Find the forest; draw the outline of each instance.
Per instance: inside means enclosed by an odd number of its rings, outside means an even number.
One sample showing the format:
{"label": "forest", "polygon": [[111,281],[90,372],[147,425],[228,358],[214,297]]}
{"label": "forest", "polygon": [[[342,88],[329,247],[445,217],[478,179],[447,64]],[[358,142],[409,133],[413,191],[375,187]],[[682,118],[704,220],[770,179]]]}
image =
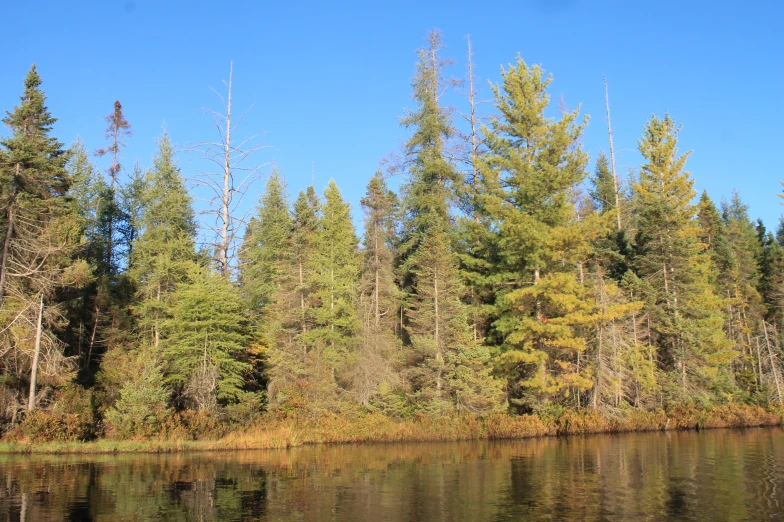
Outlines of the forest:
{"label": "forest", "polygon": [[[526,419],[656,417],[736,410],[783,414],[784,225],[771,232],[752,218],[737,191],[716,203],[705,193],[697,195],[687,165],[689,153],[678,149],[679,126],[669,113],[640,123],[638,149],[644,162],[626,177],[617,173],[607,110],[609,153],[584,151],[581,139],[588,117],[553,103],[548,92],[552,76],[518,56],[492,85],[492,115],[479,118],[469,49],[466,104],[458,110],[444,103],[443,93],[453,88],[438,31],[418,53],[410,109],[400,119],[408,140],[369,179],[360,209],[351,209],[335,183],[289,195],[285,177],[274,167],[252,167],[254,148],[232,141],[231,83],[220,143],[205,144],[194,151],[215,168],[196,179],[178,166],[181,153],[195,153],[175,145],[163,131],[151,167],[120,165],[124,140],[133,131],[119,100],[106,118],[106,147],[90,152],[80,140],[68,146],[51,135],[54,123],[35,64],[25,78],[19,104],[6,112],[0,154],[0,422],[5,440],[181,439],[218,438],[234,431],[297,423],[371,422],[380,427],[404,423],[483,426]],[[237,201],[245,175],[264,175],[264,186],[250,220],[238,216]],[[208,225],[193,210],[196,186],[215,192]],[[398,194],[388,187],[390,175],[404,180]],[[351,210],[362,214],[361,236]]]}

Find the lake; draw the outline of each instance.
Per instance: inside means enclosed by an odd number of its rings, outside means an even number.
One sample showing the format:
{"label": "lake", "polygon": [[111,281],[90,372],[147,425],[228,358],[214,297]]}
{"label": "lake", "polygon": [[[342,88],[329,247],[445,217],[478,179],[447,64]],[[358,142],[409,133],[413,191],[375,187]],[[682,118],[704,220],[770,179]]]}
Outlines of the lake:
{"label": "lake", "polygon": [[784,520],[784,431],[778,427],[753,429],[608,435],[492,442],[307,446],[283,451],[254,451],[215,453],[72,456],[0,456],[0,520],[142,521],[151,520],[194,521],[292,521],[352,520],[365,521],[646,520]]}

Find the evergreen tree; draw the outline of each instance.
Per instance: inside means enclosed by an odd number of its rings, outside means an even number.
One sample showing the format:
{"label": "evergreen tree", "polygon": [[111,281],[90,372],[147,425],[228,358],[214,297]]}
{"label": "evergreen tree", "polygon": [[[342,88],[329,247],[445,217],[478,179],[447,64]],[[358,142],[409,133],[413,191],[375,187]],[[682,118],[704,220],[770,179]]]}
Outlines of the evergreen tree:
{"label": "evergreen tree", "polygon": [[141,231],[142,223],[142,213],[144,209],[144,193],[147,184],[146,175],[137,162],[134,166],[127,182],[119,189],[119,220],[117,224],[118,244],[125,260],[124,271],[131,271],[135,262],[134,251],[135,242]]}
{"label": "evergreen tree", "polygon": [[244,244],[240,252],[241,270],[240,278],[243,294],[247,296],[250,309],[255,313],[263,313],[264,306],[269,306],[278,288],[281,276],[279,262],[282,252],[291,236],[291,219],[283,180],[277,171],[273,169],[258,207],[256,216],[251,219],[244,237]]}
{"label": "evergreen tree", "polygon": [[120,101],[115,101],[113,112],[106,116],[106,120],[109,125],[106,130],[105,137],[110,140],[110,144],[105,148],[96,150],[95,154],[100,157],[107,155],[111,156],[111,163],[107,170],[110,181],[109,200],[107,204],[106,259],[106,263],[109,275],[116,271],[116,261],[114,257],[115,236],[117,223],[120,219],[121,211],[120,205],[117,199],[117,192],[119,188],[119,176],[123,168],[119,161],[121,148],[125,146],[123,138],[131,135],[130,125],[123,113]]}
{"label": "evergreen tree", "polygon": [[402,125],[414,131],[405,146],[406,155],[410,158],[409,179],[404,188],[402,235],[400,246],[400,274],[406,296],[406,330],[413,352],[414,364],[408,372],[416,399],[420,406],[439,412],[462,408],[482,412],[491,410],[501,404],[499,383],[488,374],[485,348],[473,340],[467,321],[466,305],[462,301],[464,291],[458,269],[458,259],[451,246],[449,205],[460,192],[461,178],[455,166],[445,158],[445,144],[454,132],[447,113],[440,105],[443,62],[437,57],[441,46],[439,33],[435,31],[429,35],[429,47],[419,51],[419,61],[413,85],[417,109],[404,117]]}
{"label": "evergreen tree", "polygon": [[313,316],[314,300],[314,280],[313,273],[320,204],[312,186],[302,191],[294,203],[291,216],[291,230],[278,253],[275,268],[275,289],[266,312],[263,330],[269,347],[269,370],[268,397],[273,405],[280,408],[299,408],[309,406],[308,400],[318,401],[319,397],[308,388],[308,370],[306,366],[308,355],[307,335],[315,325]]}
{"label": "evergreen tree", "polygon": [[315,236],[315,255],[311,258],[314,306],[313,311],[314,327],[303,340],[317,351],[331,371],[334,381],[336,372],[346,368],[348,360],[355,355],[357,338],[360,326],[357,310],[358,287],[360,267],[360,260],[357,249],[358,242],[351,219],[349,206],[344,200],[335,182],[331,180],[324,192],[324,203],[321,209],[321,220]]}
{"label": "evergreen tree", "polygon": [[62,317],[62,307],[58,306],[58,291],[67,286],[83,283],[88,278],[85,263],[73,262],[82,230],[77,206],[66,196],[71,185],[71,178],[66,167],[69,156],[62,143],[49,135],[55,120],[45,105],[46,97],[40,88],[41,80],[33,64],[24,81],[24,90],[19,105],[2,120],[10,129],[10,136],[0,140],[0,245],[0,321],[4,326],[0,335],[1,353],[15,355],[1,359],[4,374],[16,377],[17,391],[23,394],[21,385],[29,383],[29,409],[36,406],[37,360],[47,360],[51,384],[62,384],[61,378],[68,376],[70,366],[62,353],[62,346],[53,330]]}
{"label": "evergreen tree", "polygon": [[709,255],[703,252],[700,240],[700,229],[694,217],[697,209],[691,202],[695,195],[689,173],[683,170],[689,154],[677,155],[677,129],[673,120],[667,115],[663,120],[654,116],[648,123],[639,144],[640,151],[647,162],[641,169],[639,181],[633,185],[638,226],[633,264],[637,275],[648,283],[653,294],[648,308],[654,345],[658,346],[660,362],[671,378],[667,391],[670,397],[682,400],[710,392],[717,394],[735,392],[727,366],[738,355],[724,335],[722,309],[726,303],[713,292],[711,281],[712,264]]}
{"label": "evergreen tree", "polygon": [[162,345],[167,380],[200,410],[214,407],[216,399],[227,403],[236,402],[241,398],[245,382],[245,375],[251,368],[245,360],[245,350],[250,341],[244,303],[236,287],[224,277],[194,262],[188,271],[187,280],[179,284],[171,297],[171,317],[163,325]]}
{"label": "evergreen tree", "polygon": [[571,197],[573,186],[584,180],[587,157],[578,145],[585,123],[577,123],[578,112],[564,112],[559,122],[546,118],[544,112],[549,103],[547,88],[551,80],[539,66],[529,67],[519,57],[516,64],[502,71],[503,85],[494,87],[495,104],[500,113],[483,132],[489,152],[480,160],[483,187],[481,201],[493,234],[498,258],[494,263],[492,279],[495,284],[493,335],[499,345],[498,367],[509,378],[513,402],[528,408],[591,388],[593,383],[579,364],[579,357],[588,348],[580,330],[594,321],[596,308],[578,271],[590,250],[590,242],[599,232],[593,217],[586,221],[578,219]]}
{"label": "evergreen tree", "polygon": [[174,148],[165,132],[158,142],[158,149],[153,161],[154,167],[145,174],[143,188],[135,190],[141,210],[134,226],[140,233],[132,243],[134,250],[134,261],[129,273],[136,283],[138,302],[134,309],[144,341],[157,348],[160,342],[161,325],[165,319],[171,316],[169,297],[179,284],[186,281],[188,269],[195,260],[195,240],[196,228],[191,197],[186,190],[183,179],[174,157]]}
{"label": "evergreen tree", "polygon": [[602,213],[614,210],[616,203],[614,182],[608,158],[604,153],[600,153],[596,161],[595,170],[591,180],[590,195],[594,206],[598,211]]}
{"label": "evergreen tree", "polygon": [[395,236],[395,220],[398,202],[395,194],[388,189],[381,173],[377,171],[368,184],[366,194],[361,201],[365,216],[362,258],[359,292],[359,313],[362,324],[361,335],[362,341],[359,347],[355,366],[352,373],[352,389],[358,401],[367,406],[371,399],[382,392],[389,394],[399,383],[396,358],[399,353],[399,340],[395,332],[399,328],[400,294],[395,281],[393,243]]}

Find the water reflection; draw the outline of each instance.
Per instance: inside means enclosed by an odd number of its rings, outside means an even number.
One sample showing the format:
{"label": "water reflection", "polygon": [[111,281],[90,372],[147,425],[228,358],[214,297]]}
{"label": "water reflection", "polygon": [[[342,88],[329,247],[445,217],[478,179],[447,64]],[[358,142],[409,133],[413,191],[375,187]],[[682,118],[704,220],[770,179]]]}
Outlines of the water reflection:
{"label": "water reflection", "polygon": [[297,448],[288,451],[160,455],[0,457],[0,520],[27,521],[66,520],[90,521],[333,520],[405,521],[508,520],[784,520],[784,433],[779,429],[755,429],[742,431],[719,430],[700,433],[657,433],[497,442],[326,446]]}

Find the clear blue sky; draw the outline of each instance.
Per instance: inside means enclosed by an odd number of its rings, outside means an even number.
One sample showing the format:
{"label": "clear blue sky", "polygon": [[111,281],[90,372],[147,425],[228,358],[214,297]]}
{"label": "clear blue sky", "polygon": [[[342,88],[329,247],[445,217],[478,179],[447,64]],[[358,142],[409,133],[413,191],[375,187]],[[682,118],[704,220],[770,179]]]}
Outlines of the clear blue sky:
{"label": "clear blue sky", "polygon": [[[286,175],[292,196],[310,182],[312,161],[319,191],[333,177],[351,203],[357,222],[361,219],[358,202],[380,159],[397,148],[407,134],[397,125],[405,107],[412,107],[409,90],[418,48],[431,28],[440,28],[445,38],[444,56],[456,59],[451,75],[465,74],[465,35],[472,35],[476,75],[482,79],[484,97],[490,97],[486,81],[499,81],[499,66],[514,61],[518,52],[529,63],[538,63],[554,75],[551,93],[555,105],[561,95],[570,109],[579,103],[591,118],[583,144],[592,157],[607,147],[602,76],[609,80],[618,167],[624,172],[641,164],[635,145],[648,116],[668,112],[683,126],[679,148],[694,151],[688,165],[699,191],[706,189],[717,202],[738,187],[752,214],[774,228],[783,210],[777,197],[784,174],[784,101],[784,2],[768,0],[747,2],[542,0],[497,2],[278,2],[129,0],[73,1],[5,0],[2,8],[4,21],[0,107],[5,111],[16,105],[26,70],[36,61],[56,124],[55,134],[66,143],[81,135],[90,150],[103,146],[104,117],[119,98],[135,131],[122,158],[128,167],[136,160],[148,167],[163,123],[176,144],[215,137],[213,126],[200,108],[219,108],[220,102],[209,87],[219,89],[233,59],[236,108],[256,104],[243,124],[244,133],[266,132],[263,140],[274,148],[257,155],[258,163],[275,160]],[[190,164],[181,161],[186,175]]]}

